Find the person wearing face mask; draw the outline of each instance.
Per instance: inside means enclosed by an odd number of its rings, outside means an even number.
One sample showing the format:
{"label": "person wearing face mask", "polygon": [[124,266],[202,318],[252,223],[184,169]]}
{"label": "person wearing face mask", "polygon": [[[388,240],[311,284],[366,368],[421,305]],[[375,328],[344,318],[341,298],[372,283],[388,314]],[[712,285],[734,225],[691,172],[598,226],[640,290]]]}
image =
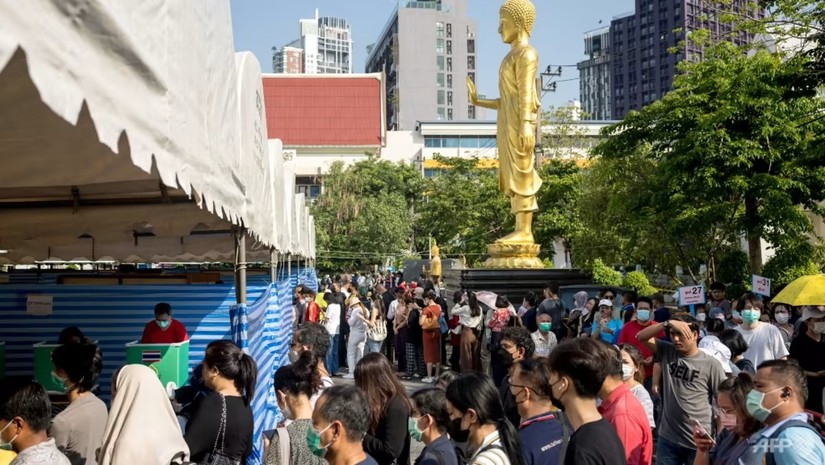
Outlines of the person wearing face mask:
{"label": "person wearing face mask", "polygon": [[564,322],[568,336],[569,337],[578,337],[582,326],[582,322],[588,313],[589,315],[589,309],[586,308],[588,300],[588,293],[585,291],[579,291],[573,295],[574,308],[571,312],[568,319]]}
{"label": "person wearing face mask", "polygon": [[298,361],[303,352],[310,351],[314,353],[317,361],[316,370],[318,373],[320,381],[320,386],[310,398],[310,402],[313,407],[323,389],[334,385],[330,372],[326,369],[325,361],[330,350],[330,336],[325,326],[314,323],[303,323],[294,331],[291,347],[288,355],[290,363],[294,363]]}
{"label": "person wearing face mask", "polygon": [[787,357],[789,353],[779,329],[773,325],[760,322],[762,303],[754,294],[744,294],[737,303],[737,308],[741,313],[743,324],[735,329],[741,333],[749,349],[742,355],[756,366],[765,360],[783,359]]}
{"label": "person wearing face mask", "polygon": [[720,385],[716,401],[716,406],[719,422],[718,433],[714,441],[698,429],[693,430],[694,441],[697,446],[697,454],[693,465],[735,465],[757,463],[754,451],[747,439],[762,427],[761,423],[749,415],[746,404],[747,396],[754,386],[751,376],[745,373],[741,373],[735,377],[727,379]]}
{"label": "person wearing face mask", "polygon": [[[317,362],[315,354],[311,351],[305,351],[295,363],[281,367],[275,372],[273,385],[276,393],[278,406],[285,418],[291,422],[285,427],[277,429],[264,453],[263,465],[324,465],[324,460],[313,455],[306,442],[307,433],[312,424],[312,406],[309,399],[316,391],[321,382],[319,375],[315,367]],[[288,457],[283,456],[288,453]]]}
{"label": "person wearing face mask", "polygon": [[790,350],[790,358],[797,361],[807,378],[808,396],[805,402],[805,409],[813,411],[823,413],[823,389],[825,389],[825,342],[825,307],[806,307],[803,311],[801,329],[798,335],[793,339]]}
{"label": "person wearing face mask", "polygon": [[[639,297],[635,303],[636,310],[635,314],[636,318],[623,326],[619,335],[617,343],[621,346],[623,344],[628,344],[637,348],[640,352],[643,358],[643,374],[645,386],[649,388],[652,382],[653,366],[653,354],[645,344],[638,340],[636,336],[644,329],[654,323],[652,316],[653,308],[653,303],[651,299],[647,297]],[[664,331],[656,335],[657,338],[664,338]]]}
{"label": "person wearing face mask", "polygon": [[515,427],[505,416],[499,396],[492,381],[488,376],[478,373],[471,373],[462,376],[448,385],[446,392],[448,413],[450,421],[448,431],[451,438],[457,443],[468,442],[471,453],[467,461],[468,465],[524,465],[524,458]]}
{"label": "person wearing face mask", "polygon": [[624,447],[615,430],[600,414],[594,402],[604,382],[608,365],[616,360],[615,355],[608,352],[613,349],[601,342],[590,338],[577,338],[561,342],[551,354],[547,361],[552,369],[548,381],[548,395],[553,405],[563,411],[573,431],[564,456],[564,465],[625,465]]}
{"label": "person wearing face mask", "polygon": [[825,445],[819,431],[808,422],[808,415],[802,410],[808,393],[804,372],[795,361],[781,360],[770,360],[759,365],[754,380],[754,387],[749,393],[746,400],[746,408],[751,417],[763,423],[764,427],[750,441],[754,453],[758,454],[757,462],[769,465],[820,465],[825,463]]}
{"label": "person wearing face mask", "polygon": [[0,385],[0,449],[12,451],[18,455],[11,461],[12,465],[71,465],[70,461],[57,447],[54,439],[48,437],[47,431],[51,418],[51,407],[48,395],[41,385],[33,381],[7,378]]}
{"label": "person wearing face mask", "polygon": [[642,354],[636,346],[629,344],[619,344],[619,348],[621,352],[622,362],[622,379],[624,383],[641,404],[645,411],[651,430],[655,428],[654,405],[649,393],[642,384],[645,378],[644,374]]}
{"label": "person wearing face mask", "polygon": [[304,304],[304,311],[302,321],[305,322],[319,323],[321,318],[321,309],[316,300],[316,293],[310,288],[305,286],[300,294]]}
{"label": "person wearing face mask", "polygon": [[370,423],[369,405],[362,391],[354,386],[341,385],[332,387],[326,390],[318,400],[312,414],[312,424],[307,431],[306,442],[311,453],[315,456],[323,459],[330,465],[378,465],[377,461],[363,450],[362,441],[366,434]]}
{"label": "person wearing face mask", "polygon": [[537,330],[531,334],[535,347],[535,351],[534,355],[537,357],[547,357],[557,344],[557,340],[555,334],[551,331],[552,325],[549,314],[544,313],[537,316]]}
{"label": "person wearing face mask", "polygon": [[411,438],[416,441],[422,442],[425,446],[421,453],[415,461],[413,465],[459,465],[457,450],[447,435],[447,428],[449,421],[446,404],[446,395],[443,390],[435,388],[425,388],[414,393],[411,397],[412,408],[408,422],[408,428]]}
{"label": "person wearing face mask", "polygon": [[530,359],[534,357],[535,347],[532,337],[525,327],[506,327],[501,333],[501,340],[496,356],[500,364],[506,370],[506,374],[499,387],[500,395],[506,418],[515,426],[519,424],[521,418],[518,411],[516,402],[510,387],[512,376],[517,362],[526,359]]}
{"label": "person wearing face mask", "polygon": [[599,353],[592,355],[606,360],[606,376],[598,394],[601,404],[597,408],[602,417],[613,426],[624,448],[625,458],[628,465],[648,465],[652,462],[653,446],[652,431],[644,408],[624,382],[623,377],[626,370],[622,361],[621,350],[615,347],[602,346]]}
{"label": "person wearing face mask", "polygon": [[347,344],[347,361],[349,372],[343,377],[346,379],[353,379],[356,365],[363,356],[366,345],[366,331],[368,327],[370,313],[354,293],[346,302],[347,312],[347,321],[349,328],[349,336]]}
{"label": "person wearing face mask", "polygon": [[102,357],[97,345],[89,343],[72,343],[61,345],[53,351],[51,357],[55,368],[53,374],[65,387],[69,405],[55,417],[49,429],[49,436],[53,438],[58,448],[69,458],[73,465],[97,465],[96,451],[102,441],[108,415],[106,404],[91,392],[97,383],[102,367]]}
{"label": "person wearing face mask", "polygon": [[562,463],[561,451],[566,447],[569,434],[565,429],[562,412],[552,405],[550,398],[550,378],[551,368],[546,358],[520,360],[515,366],[510,387],[521,418],[518,430],[519,439],[527,465],[556,465]]}
{"label": "person wearing face mask", "polygon": [[146,324],[140,343],[145,344],[169,344],[180,343],[188,340],[188,335],[184,326],[181,322],[172,318],[172,313],[171,306],[167,303],[157,303],[154,308],[154,313],[155,319]]}
{"label": "person wearing face mask", "polygon": [[790,307],[785,304],[779,303],[773,304],[773,324],[779,329],[784,341],[786,348],[790,349],[791,342],[794,335],[794,328],[790,321]]}

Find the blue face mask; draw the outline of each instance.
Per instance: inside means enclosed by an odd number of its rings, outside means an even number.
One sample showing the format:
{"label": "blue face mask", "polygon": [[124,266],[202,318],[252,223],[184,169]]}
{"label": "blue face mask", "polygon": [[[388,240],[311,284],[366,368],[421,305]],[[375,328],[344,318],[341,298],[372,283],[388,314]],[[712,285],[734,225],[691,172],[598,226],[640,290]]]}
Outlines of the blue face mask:
{"label": "blue face mask", "polygon": [[650,310],[645,310],[640,309],[636,311],[636,316],[637,320],[644,322],[649,321],[650,317]]}
{"label": "blue face mask", "polygon": [[13,449],[12,445],[13,441],[17,439],[19,433],[14,436],[11,440],[7,441],[2,439],[2,434],[13,424],[10,420],[5,427],[0,431],[0,450],[12,451]]}
{"label": "blue face mask", "polygon": [[169,327],[171,323],[171,321],[169,320],[156,320],[157,325],[162,329],[165,329]]}
{"label": "blue face mask", "polygon": [[758,309],[746,309],[741,312],[741,316],[744,322],[748,324],[752,324],[759,320],[761,313]]}

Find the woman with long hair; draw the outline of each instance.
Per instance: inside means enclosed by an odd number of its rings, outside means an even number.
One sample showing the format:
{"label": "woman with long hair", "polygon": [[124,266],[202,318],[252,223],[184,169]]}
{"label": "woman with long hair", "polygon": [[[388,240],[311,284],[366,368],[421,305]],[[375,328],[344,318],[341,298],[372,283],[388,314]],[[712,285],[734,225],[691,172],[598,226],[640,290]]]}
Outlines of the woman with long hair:
{"label": "woman with long hair", "polygon": [[408,430],[408,420],[411,410],[411,405],[404,388],[395,375],[386,357],[379,353],[371,353],[364,356],[355,368],[355,385],[364,392],[370,407],[370,425],[363,442],[364,451],[381,464],[408,464],[410,451],[410,438]]}
{"label": "woman with long hair", "polygon": [[349,336],[347,344],[347,361],[349,373],[343,376],[346,379],[353,379],[355,368],[359,360],[363,357],[366,345],[366,333],[368,326],[370,313],[354,292],[346,301],[347,313],[347,322],[349,326]]}
{"label": "woman with long hair", "polygon": [[460,365],[462,373],[477,372],[481,372],[481,355],[480,357],[483,317],[483,313],[475,293],[473,292],[467,292],[466,303],[462,305],[456,310],[454,310],[454,314],[459,316],[459,324],[461,328],[460,357]]}
{"label": "woman with long hair", "polygon": [[[318,362],[317,355],[312,351],[304,351],[295,363],[281,367],[275,372],[273,385],[276,395],[278,405],[285,419],[291,421],[286,427],[277,429],[266,451],[263,465],[324,465],[326,461],[313,455],[306,442],[307,431],[311,427],[313,409],[310,399],[322,384],[320,375],[315,368]],[[285,444],[289,444],[289,457],[284,457]]]}
{"label": "woman with long hair", "polygon": [[448,431],[455,443],[468,441],[472,452],[467,464],[492,463],[507,465],[524,465],[524,460],[516,429],[505,417],[499,393],[488,376],[477,373],[472,373],[461,376],[449,385],[446,392],[448,413],[450,420]]}
{"label": "woman with long hair", "polygon": [[585,305],[585,311],[581,320],[581,325],[579,329],[581,335],[579,336],[590,337],[598,308],[598,298],[589,298]]}
{"label": "woman with long hair", "polygon": [[51,356],[54,367],[53,376],[62,383],[66,390],[69,405],[55,417],[49,429],[49,437],[54,438],[56,445],[69,459],[73,465],[97,465],[96,451],[101,444],[108,416],[106,405],[92,391],[96,385],[102,369],[102,355],[96,344],[75,342],[62,345],[55,349]]}
{"label": "woman with long hair", "polygon": [[787,349],[790,349],[794,334],[794,326],[790,323],[791,309],[788,305],[781,303],[777,303],[772,306],[771,317],[773,323],[780,331]]}
{"label": "woman with long hair", "polygon": [[[382,295],[377,293],[371,300],[371,306],[370,315],[367,324],[367,332],[366,353],[380,352],[383,346],[386,335],[386,319],[384,309]],[[375,339],[380,337],[380,341]]]}
{"label": "woman with long hair", "polygon": [[180,426],[167,394],[155,371],[145,365],[133,364],[117,369],[113,376],[111,409],[97,456],[97,464],[104,465],[139,464],[152,465],[164,465],[186,463],[189,456],[189,449],[181,433]]}
{"label": "woman with long hair", "polygon": [[211,342],[207,347],[204,355],[202,372],[205,386],[213,391],[202,399],[187,425],[185,440],[189,446],[193,462],[204,462],[209,456],[222,455],[238,463],[243,461],[252,453],[253,417],[250,405],[253,398],[257,379],[257,366],[254,360],[231,341],[220,340]]}
{"label": "woman with long hair", "polygon": [[441,336],[439,324],[439,319],[441,315],[441,308],[436,302],[436,296],[434,291],[429,290],[424,293],[424,299],[425,307],[420,311],[419,323],[422,328],[422,340],[423,354],[427,376],[421,380],[425,383],[432,383],[437,379],[440,373],[441,365],[441,356],[440,352],[441,344]]}
{"label": "woman with long hair", "polygon": [[645,377],[645,370],[642,352],[635,346],[628,343],[618,344],[621,353],[622,363],[622,375],[624,383],[641,404],[645,411],[651,429],[655,428],[654,405],[650,395],[643,385]]}
{"label": "woman with long hair", "polygon": [[755,454],[760,452],[749,444],[748,438],[762,427],[761,423],[749,415],[747,407],[748,393],[755,388],[751,376],[746,373],[739,373],[736,377],[728,378],[719,385],[717,397],[717,412],[719,420],[718,432],[714,445],[711,439],[694,428],[694,439],[697,449],[694,465],[734,465],[755,463],[759,459]]}

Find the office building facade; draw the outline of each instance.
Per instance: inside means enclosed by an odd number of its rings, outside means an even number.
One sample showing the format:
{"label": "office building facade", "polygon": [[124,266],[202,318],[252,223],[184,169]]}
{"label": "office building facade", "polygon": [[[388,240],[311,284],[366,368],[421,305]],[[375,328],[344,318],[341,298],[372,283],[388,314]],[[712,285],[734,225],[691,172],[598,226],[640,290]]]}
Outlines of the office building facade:
{"label": "office building facade", "polygon": [[587,59],[578,63],[580,87],[580,98],[582,109],[587,119],[596,120],[608,120],[612,118],[611,105],[612,89],[611,85],[610,50],[610,41],[609,26],[585,34],[584,40]]}
{"label": "office building facade", "polygon": [[[723,10],[720,3],[701,0],[636,0],[634,12],[614,18],[610,26],[609,36],[610,44],[611,91],[612,119],[622,119],[630,110],[638,110],[650,103],[659,99],[672,88],[677,63],[685,59],[693,61],[700,60],[703,54],[701,48],[689,40],[684,43],[687,33],[700,29],[709,30],[711,41],[726,40],[739,44],[745,44],[752,40],[752,35],[735,31],[732,24],[722,20],[722,16],[731,11],[755,17],[762,14],[755,0],[732,0],[730,5]],[[670,52],[670,48],[676,48],[675,53]]]}
{"label": "office building facade", "polygon": [[280,48],[273,47],[273,72],[291,74],[345,74],[352,73],[352,38],[351,27],[346,19],[330,17],[320,17],[316,9],[315,19],[300,19],[299,24],[300,38]]}
{"label": "office building facade", "polygon": [[464,78],[476,79],[476,24],[466,16],[468,0],[431,0],[427,1],[400,1],[376,42],[369,47],[365,72],[386,72],[386,107],[387,128],[395,130],[414,130],[418,121],[428,120],[451,121],[476,120],[478,115],[476,107],[469,104]]}

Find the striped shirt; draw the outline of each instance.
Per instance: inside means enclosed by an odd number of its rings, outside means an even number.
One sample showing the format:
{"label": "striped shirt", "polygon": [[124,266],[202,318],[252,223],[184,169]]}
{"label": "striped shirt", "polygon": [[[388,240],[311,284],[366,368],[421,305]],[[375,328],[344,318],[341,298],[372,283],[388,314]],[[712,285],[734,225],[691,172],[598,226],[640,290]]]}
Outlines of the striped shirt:
{"label": "striped shirt", "polygon": [[[476,450],[480,451],[474,454],[467,465],[510,465],[511,463],[501,443],[498,431],[494,431],[485,437],[480,447]],[[497,447],[488,447],[490,446],[499,446]]]}

